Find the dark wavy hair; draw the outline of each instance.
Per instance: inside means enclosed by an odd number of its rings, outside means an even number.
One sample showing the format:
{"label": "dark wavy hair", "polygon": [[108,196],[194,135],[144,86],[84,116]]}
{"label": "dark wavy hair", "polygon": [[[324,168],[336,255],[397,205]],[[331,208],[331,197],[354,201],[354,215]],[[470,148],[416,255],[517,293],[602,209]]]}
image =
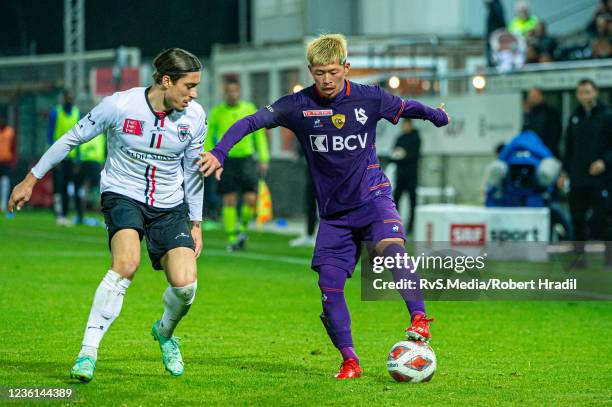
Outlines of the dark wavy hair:
{"label": "dark wavy hair", "polygon": [[199,72],[202,68],[202,64],[196,56],[186,50],[179,48],[170,48],[162,51],[156,56],[153,62],[154,71],[152,76],[155,83],[160,84],[164,75],[168,75],[173,82],[175,82],[186,75],[191,72]]}

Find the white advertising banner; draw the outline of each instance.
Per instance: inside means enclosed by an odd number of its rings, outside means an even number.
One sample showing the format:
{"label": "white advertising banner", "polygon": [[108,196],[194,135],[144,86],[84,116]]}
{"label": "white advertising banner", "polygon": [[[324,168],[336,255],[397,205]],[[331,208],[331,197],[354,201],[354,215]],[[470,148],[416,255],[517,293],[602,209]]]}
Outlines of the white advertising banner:
{"label": "white advertising banner", "polygon": [[[431,106],[438,106],[441,102],[445,103],[447,111],[452,119],[450,124],[442,128],[437,128],[429,123],[415,122],[416,127],[420,130],[423,154],[445,154],[452,155],[481,154],[491,155],[498,144],[505,142],[519,133],[522,121],[521,98],[520,93],[490,95],[485,94],[439,97],[418,97],[417,100]],[[385,154],[390,152],[397,137],[401,132],[400,123],[396,127],[382,119],[378,124],[377,147],[379,154]]]}
{"label": "white advertising banner", "polygon": [[[467,254],[486,252],[490,259],[545,261],[549,258],[544,246],[549,240],[549,233],[550,216],[548,208],[490,208],[461,205],[437,204],[417,206],[415,220],[415,249],[418,253],[429,250],[433,247],[446,247]],[[545,244],[536,244],[540,242]]]}

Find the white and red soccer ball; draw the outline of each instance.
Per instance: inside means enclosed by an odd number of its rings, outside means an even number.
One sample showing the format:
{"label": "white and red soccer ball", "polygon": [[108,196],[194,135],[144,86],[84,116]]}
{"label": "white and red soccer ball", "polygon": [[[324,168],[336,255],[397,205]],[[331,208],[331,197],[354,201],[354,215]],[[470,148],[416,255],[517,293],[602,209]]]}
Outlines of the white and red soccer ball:
{"label": "white and red soccer ball", "polygon": [[409,382],[414,383],[425,382],[430,381],[436,370],[436,357],[432,348],[427,344],[423,342],[411,341],[401,341],[392,346],[387,359],[387,368],[391,376],[398,382]]}

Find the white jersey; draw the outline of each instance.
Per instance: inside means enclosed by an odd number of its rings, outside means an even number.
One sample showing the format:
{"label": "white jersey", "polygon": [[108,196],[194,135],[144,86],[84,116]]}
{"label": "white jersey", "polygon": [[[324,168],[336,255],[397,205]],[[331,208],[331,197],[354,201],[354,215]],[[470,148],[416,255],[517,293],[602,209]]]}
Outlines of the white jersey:
{"label": "white jersey", "polygon": [[203,193],[203,179],[196,164],[202,151],[207,128],[205,110],[194,100],[182,111],[173,111],[166,116],[153,110],[146,96],[148,88],[138,87],[107,97],[55,143],[43,156],[32,170],[33,175],[39,179],[66,157],[72,148],[89,141],[101,133],[106,134],[108,156],[101,174],[101,192],[115,192],[154,207],[165,208],[175,207],[186,200],[189,210],[189,220],[197,221],[202,219]]}

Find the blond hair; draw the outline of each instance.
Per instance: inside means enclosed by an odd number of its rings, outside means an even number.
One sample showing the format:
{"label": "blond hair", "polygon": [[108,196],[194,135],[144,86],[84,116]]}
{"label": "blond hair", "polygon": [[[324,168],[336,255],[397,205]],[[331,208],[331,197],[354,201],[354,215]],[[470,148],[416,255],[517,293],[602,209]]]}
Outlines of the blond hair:
{"label": "blond hair", "polygon": [[335,63],[344,64],[347,58],[347,42],[345,38],[342,34],[323,34],[311,41],[307,46],[306,58],[310,66],[322,65],[326,65]]}

